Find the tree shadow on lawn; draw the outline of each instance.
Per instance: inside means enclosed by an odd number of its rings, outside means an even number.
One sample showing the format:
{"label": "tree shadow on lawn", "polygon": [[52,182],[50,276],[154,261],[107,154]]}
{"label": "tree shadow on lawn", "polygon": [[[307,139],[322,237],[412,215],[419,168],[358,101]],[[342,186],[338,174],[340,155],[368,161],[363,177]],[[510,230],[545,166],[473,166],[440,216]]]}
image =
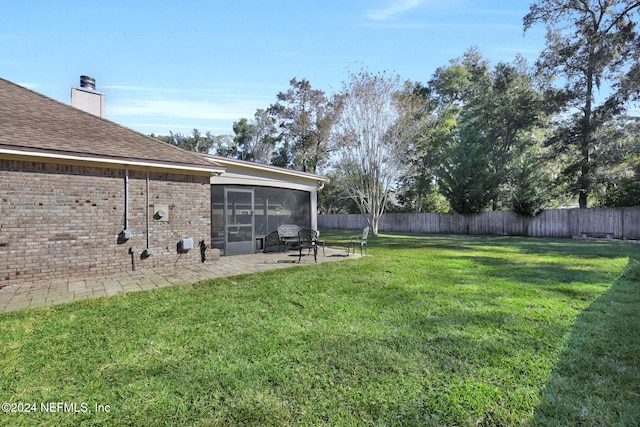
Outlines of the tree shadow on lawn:
{"label": "tree shadow on lawn", "polygon": [[410,249],[429,248],[447,250],[466,250],[494,252],[501,247],[506,251],[514,251],[519,253],[535,255],[578,255],[583,258],[598,258],[603,257],[610,258],[630,250],[630,246],[622,242],[610,241],[579,241],[570,239],[535,237],[509,236],[479,236],[457,235],[419,234],[386,234],[370,237],[371,248],[375,248],[376,243],[387,248]]}
{"label": "tree shadow on lawn", "polygon": [[538,290],[557,292],[573,299],[590,300],[594,298],[594,290],[591,286],[586,289],[584,285],[602,285],[610,282],[612,278],[610,272],[595,269],[579,268],[571,268],[564,264],[555,262],[528,261],[516,262],[510,259],[504,259],[496,257],[472,256],[463,255],[457,258],[469,260],[472,264],[482,266],[482,275],[515,282],[521,285],[533,285]]}
{"label": "tree shadow on lawn", "polygon": [[631,258],[621,277],[616,280],[611,287],[578,316],[566,345],[553,369],[542,394],[540,404],[536,407],[531,424],[536,426],[567,425],[621,426],[640,425],[640,341],[637,334],[640,326],[640,260]]}

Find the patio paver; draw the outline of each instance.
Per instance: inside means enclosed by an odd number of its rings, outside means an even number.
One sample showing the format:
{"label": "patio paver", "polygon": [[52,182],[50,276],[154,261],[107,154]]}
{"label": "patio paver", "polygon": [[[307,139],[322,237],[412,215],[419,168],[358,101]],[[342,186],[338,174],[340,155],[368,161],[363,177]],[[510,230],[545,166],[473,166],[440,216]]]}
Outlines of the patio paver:
{"label": "patio paver", "polygon": [[[81,278],[76,277],[65,279],[5,285],[0,288],[0,313],[29,308],[62,304],[70,302],[116,295],[125,293],[155,289],[175,285],[195,283],[202,280],[252,273],[297,266],[314,264],[313,256],[303,256],[301,264],[296,263],[298,258],[290,253],[286,254],[282,253],[262,253],[222,257],[217,260],[211,260],[197,266],[192,265],[172,268],[145,269],[104,276]],[[346,250],[326,247],[326,256],[318,255],[318,263],[330,262],[358,258],[358,254],[346,256]]]}

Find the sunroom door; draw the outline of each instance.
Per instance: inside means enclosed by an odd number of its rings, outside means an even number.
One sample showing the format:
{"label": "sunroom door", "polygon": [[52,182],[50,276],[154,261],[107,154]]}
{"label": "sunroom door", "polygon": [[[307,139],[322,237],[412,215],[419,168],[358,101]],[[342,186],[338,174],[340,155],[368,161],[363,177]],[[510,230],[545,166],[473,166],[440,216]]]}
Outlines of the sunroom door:
{"label": "sunroom door", "polygon": [[225,254],[229,255],[246,254],[255,252],[254,221],[254,193],[253,189],[241,189],[225,188]]}

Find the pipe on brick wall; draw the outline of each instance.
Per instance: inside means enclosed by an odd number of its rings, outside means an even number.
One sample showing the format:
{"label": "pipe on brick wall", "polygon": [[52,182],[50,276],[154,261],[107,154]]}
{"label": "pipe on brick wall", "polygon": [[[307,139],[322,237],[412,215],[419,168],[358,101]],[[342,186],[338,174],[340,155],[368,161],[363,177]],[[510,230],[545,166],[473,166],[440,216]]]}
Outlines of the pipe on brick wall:
{"label": "pipe on brick wall", "polygon": [[133,246],[129,248],[129,252],[131,255],[132,266],[132,270],[135,271],[137,270],[136,259],[136,248],[137,247]]}
{"label": "pipe on brick wall", "polygon": [[149,208],[150,198],[150,188],[149,175],[149,171],[146,171],[146,248],[143,254],[145,257],[149,257],[152,253],[150,246],[150,223],[149,216],[150,212]]}
{"label": "pipe on brick wall", "polygon": [[150,172],[146,171],[146,249],[148,252],[149,248],[149,173]]}
{"label": "pipe on brick wall", "polygon": [[124,228],[122,232],[118,236],[118,244],[122,244],[129,240],[132,237],[129,228],[128,206],[129,202],[129,180],[128,165],[125,165],[125,179],[124,210]]}
{"label": "pipe on brick wall", "polygon": [[128,207],[129,201],[129,174],[128,165],[125,165],[125,187],[124,204],[125,202],[124,211],[124,215],[125,217],[124,222],[125,230],[129,229]]}

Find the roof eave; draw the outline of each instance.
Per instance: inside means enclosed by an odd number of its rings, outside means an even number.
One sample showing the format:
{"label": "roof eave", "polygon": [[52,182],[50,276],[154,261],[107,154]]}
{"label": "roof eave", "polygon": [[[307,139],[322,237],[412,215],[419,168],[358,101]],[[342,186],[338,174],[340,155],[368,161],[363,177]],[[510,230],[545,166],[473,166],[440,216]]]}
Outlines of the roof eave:
{"label": "roof eave", "polygon": [[211,155],[205,154],[200,155],[212,163],[232,165],[257,170],[291,176],[293,177],[302,178],[319,182],[330,182],[329,178],[325,176],[304,172],[283,168],[271,165],[266,165],[257,163]]}
{"label": "roof eave", "polygon": [[75,162],[109,165],[136,166],[146,168],[162,169],[176,171],[183,171],[196,172],[200,174],[216,175],[224,173],[226,169],[222,167],[216,167],[212,165],[211,167],[163,162],[155,162],[143,160],[131,159],[125,159],[98,157],[73,155],[58,153],[46,153],[12,149],[0,148],[0,155],[19,157],[47,159],[51,159],[60,161]]}

